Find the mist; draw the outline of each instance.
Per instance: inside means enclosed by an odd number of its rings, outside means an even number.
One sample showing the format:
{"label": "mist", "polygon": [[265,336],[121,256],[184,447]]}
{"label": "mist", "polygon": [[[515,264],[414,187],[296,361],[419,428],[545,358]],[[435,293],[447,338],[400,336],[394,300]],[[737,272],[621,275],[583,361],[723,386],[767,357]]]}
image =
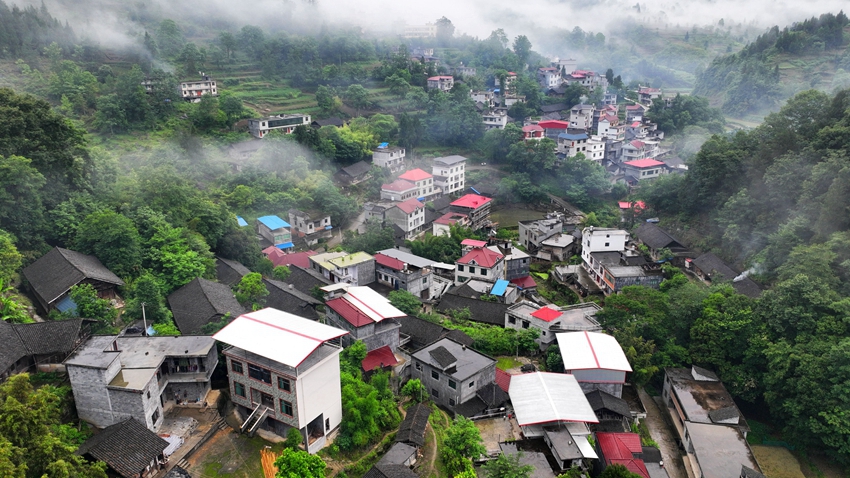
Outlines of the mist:
{"label": "mist", "polygon": [[[80,36],[95,41],[108,48],[119,49],[133,45],[144,32],[143,24],[169,18],[184,24],[204,25],[212,30],[209,34],[197,27],[188,27],[189,36],[211,36],[218,30],[235,30],[250,24],[272,31],[280,29],[306,33],[322,28],[356,27],[375,34],[401,34],[405,25],[421,25],[446,16],[456,27],[455,35],[486,37],[494,30],[502,28],[510,39],[525,34],[536,44],[545,45],[544,55],[559,55],[557,44],[547,40],[547,32],[557,28],[571,30],[575,27],[615,37],[625,22],[637,22],[660,29],[715,25],[723,18],[726,26],[743,25],[765,29],[775,25],[783,26],[826,12],[838,13],[847,3],[837,0],[789,1],[762,0],[744,3],[733,0],[704,0],[633,3],[629,0],[600,0],[588,2],[537,0],[495,2],[480,0],[436,0],[429,2],[401,2],[386,0],[371,0],[355,2],[348,0],[257,0],[248,4],[226,0],[182,0],[175,9],[175,3],[159,0],[131,3],[118,0],[44,0],[44,4],[58,18],[68,21]],[[20,3],[40,6],[42,0],[25,0]]]}

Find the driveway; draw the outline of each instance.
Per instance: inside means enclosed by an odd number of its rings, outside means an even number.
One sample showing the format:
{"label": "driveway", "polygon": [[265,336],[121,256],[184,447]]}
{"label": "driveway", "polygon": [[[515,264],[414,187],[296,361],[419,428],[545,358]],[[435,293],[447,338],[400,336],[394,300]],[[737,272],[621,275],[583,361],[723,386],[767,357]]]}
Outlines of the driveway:
{"label": "driveway", "polygon": [[638,391],[641,402],[646,411],[647,415],[645,422],[652,438],[658,443],[664,463],[664,466],[670,478],[688,478],[684,465],[680,451],[676,442],[676,432],[668,422],[667,410],[660,407],[655,400],[651,397],[640,387]]}

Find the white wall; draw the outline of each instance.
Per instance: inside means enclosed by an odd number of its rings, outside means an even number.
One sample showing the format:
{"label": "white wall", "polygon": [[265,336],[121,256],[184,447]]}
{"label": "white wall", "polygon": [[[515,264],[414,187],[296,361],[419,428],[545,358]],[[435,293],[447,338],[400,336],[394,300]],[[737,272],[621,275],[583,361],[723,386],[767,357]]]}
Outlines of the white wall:
{"label": "white wall", "polygon": [[340,350],[325,359],[297,379],[296,387],[299,428],[303,428],[320,414],[324,414],[324,418],[330,420],[330,430],[337,428],[342,421],[340,368],[339,358]]}

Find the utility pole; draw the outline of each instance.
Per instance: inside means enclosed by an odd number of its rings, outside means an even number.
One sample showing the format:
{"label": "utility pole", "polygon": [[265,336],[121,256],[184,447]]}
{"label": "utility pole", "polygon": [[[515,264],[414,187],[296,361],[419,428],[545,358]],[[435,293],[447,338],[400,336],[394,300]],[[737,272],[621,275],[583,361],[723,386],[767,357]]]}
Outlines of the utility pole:
{"label": "utility pole", "polygon": [[146,321],[145,308],[146,304],[147,303],[143,302],[141,303],[143,318],[143,331],[142,335],[147,337],[147,328]]}

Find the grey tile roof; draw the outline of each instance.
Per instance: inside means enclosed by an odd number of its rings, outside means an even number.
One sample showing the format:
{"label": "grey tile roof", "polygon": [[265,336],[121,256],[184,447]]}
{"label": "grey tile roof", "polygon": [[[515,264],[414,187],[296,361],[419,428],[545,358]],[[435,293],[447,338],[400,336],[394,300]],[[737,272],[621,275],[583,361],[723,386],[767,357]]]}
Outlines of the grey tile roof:
{"label": "grey tile roof", "polygon": [[83,443],[76,452],[79,455],[87,455],[104,462],[121,476],[128,478],[136,477],[156,458],[168,447],[169,443],[137,421],[131,418],[123,422],[117,423],[106,428]]}
{"label": "grey tile roof", "polygon": [[352,178],[356,178],[366,174],[371,170],[372,165],[361,160],[353,164],[348,166],[341,169],[340,172]]}
{"label": "grey tile roof", "polygon": [[504,326],[505,322],[505,314],[509,305],[498,302],[491,302],[479,300],[475,298],[461,296],[451,292],[444,294],[436,308],[438,312],[445,313],[451,310],[456,310],[469,308],[472,321]]}
{"label": "grey tile roof", "polygon": [[630,417],[631,415],[630,408],[627,402],[608,393],[600,390],[595,390],[585,394],[585,396],[594,412],[597,412],[604,409],[616,413],[625,417]]}
{"label": "grey tile roof", "polygon": [[766,478],[764,474],[751,468],[746,466],[747,465],[742,465],[741,478]]}
{"label": "grey tile roof", "polygon": [[297,315],[303,317],[315,320],[319,320],[319,315],[314,307],[323,303],[311,295],[302,292],[295,288],[294,284],[286,283],[274,280],[264,279],[269,294],[266,298],[264,306],[270,307]]}
{"label": "grey tile roof", "polygon": [[123,286],[124,282],[100,262],[96,257],[69,250],[56,247],[24,269],[23,273],[35,293],[46,304],[51,304],[65,293],[73,286],[86,279],[118,286]]}
{"label": "grey tile roof", "polygon": [[19,360],[28,354],[26,348],[12,325],[4,321],[0,321],[0,341],[3,345],[0,349],[0,373],[4,372],[12,366]]}
{"label": "grey tile roof", "polygon": [[220,283],[225,284],[231,287],[237,284],[243,277],[251,272],[247,267],[237,261],[227,259],[220,257],[216,257],[216,277]]}
{"label": "grey tile roof", "polygon": [[487,409],[487,405],[479,396],[475,395],[467,401],[454,407],[455,416],[460,415],[469,418],[476,416],[483,413]]}
{"label": "grey tile roof", "polygon": [[407,467],[403,465],[383,464],[375,464],[362,478],[420,478],[417,474]]}
{"label": "grey tile roof", "polygon": [[723,280],[723,279],[731,281],[737,274],[736,272],[723,261],[713,253],[706,253],[694,259],[692,264],[697,267],[712,280],[718,279]]}
{"label": "grey tile roof", "polygon": [[183,334],[199,334],[201,328],[208,323],[212,322],[229,313],[234,318],[244,313],[244,309],[236,300],[231,289],[226,285],[201,278],[197,278],[174,292],[168,296],[168,302],[173,314],[176,325]]}
{"label": "grey tile roof", "polygon": [[472,346],[474,340],[464,332],[460,330],[449,330],[441,335],[444,337],[449,338],[452,340],[468,347]]}
{"label": "grey tile roof", "polygon": [[453,364],[457,363],[457,358],[449,352],[444,346],[439,346],[429,351],[429,354],[434,361],[444,370]]}
{"label": "grey tile roof", "polygon": [[401,326],[400,333],[410,336],[410,349],[417,350],[441,338],[445,329],[440,325],[417,317],[409,316],[405,316],[397,319]]}
{"label": "grey tile roof", "polygon": [[661,453],[659,449],[655,447],[651,447],[644,446],[642,449],[643,461],[646,463],[659,463],[662,461],[662,457]]}
{"label": "grey tile roof", "polygon": [[495,408],[509,400],[509,395],[494,383],[488,383],[476,391],[476,395],[485,403],[488,408]]}
{"label": "grey tile roof", "polygon": [[378,462],[378,464],[385,465],[404,465],[405,462],[416,455],[416,447],[405,443],[395,442],[386,453]]}
{"label": "grey tile roof", "polygon": [[634,234],[638,239],[652,249],[661,249],[667,247],[684,247],[684,243],[653,223],[643,222],[637,229]]}
{"label": "grey tile roof", "polygon": [[332,284],[332,282],[313,270],[304,268],[294,265],[289,265],[291,274],[287,279],[287,283],[293,284],[298,291],[310,295],[315,286],[321,287]]}
{"label": "grey tile roof", "polygon": [[426,404],[420,403],[411,406],[407,408],[405,417],[399,426],[399,430],[396,435],[395,441],[398,442],[412,444],[420,447],[425,445],[425,436],[426,428],[431,411],[431,408]]}
{"label": "grey tile roof", "polygon": [[31,355],[50,355],[60,353],[71,353],[79,340],[82,323],[82,319],[69,319],[65,320],[50,321],[25,324],[12,324],[13,328],[20,338],[23,345]]}
{"label": "grey tile roof", "polygon": [[[496,360],[482,353],[446,338],[443,338],[438,341],[411,355],[414,359],[426,364],[433,366],[439,365],[430,353],[431,350],[441,347],[445,348],[450,354],[456,358],[457,362],[456,368],[452,372],[446,374],[457,380],[464,380],[477,374],[489,367],[495,368]],[[479,386],[485,385],[479,382]]]}

